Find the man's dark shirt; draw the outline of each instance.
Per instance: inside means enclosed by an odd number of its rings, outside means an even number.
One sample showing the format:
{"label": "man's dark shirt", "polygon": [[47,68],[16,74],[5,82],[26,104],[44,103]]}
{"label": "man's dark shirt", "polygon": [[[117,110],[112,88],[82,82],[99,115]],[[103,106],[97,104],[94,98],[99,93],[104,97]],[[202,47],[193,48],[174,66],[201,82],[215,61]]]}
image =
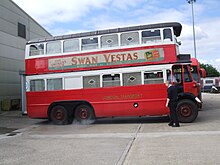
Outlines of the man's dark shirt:
{"label": "man's dark shirt", "polygon": [[175,86],[171,86],[167,89],[168,97],[170,100],[170,102],[176,102],[178,98],[178,94],[177,89]]}

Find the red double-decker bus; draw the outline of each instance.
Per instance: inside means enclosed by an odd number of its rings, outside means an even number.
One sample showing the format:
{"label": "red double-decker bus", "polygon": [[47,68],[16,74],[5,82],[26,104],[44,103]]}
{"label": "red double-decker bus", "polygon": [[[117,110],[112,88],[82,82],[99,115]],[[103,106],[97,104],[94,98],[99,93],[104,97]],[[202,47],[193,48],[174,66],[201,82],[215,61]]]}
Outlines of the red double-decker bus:
{"label": "red double-decker bus", "polygon": [[178,86],[179,90],[178,108],[177,109],[179,120],[182,122],[191,122],[195,120],[198,114],[198,109],[199,103],[194,99],[198,97],[197,83],[193,81],[192,75],[190,71],[190,55],[180,55],[177,39],[181,32],[182,27],[180,23],[165,23],[146,25],[104,30],[60,36],[30,41],[26,45],[26,72],[27,88],[26,95],[28,116],[32,118],[47,118],[51,120],[56,124],[66,124],[70,123],[75,119],[82,123],[90,121],[100,117],[133,116],[161,116],[168,115],[169,111],[165,106],[167,95],[167,88],[164,83],[170,78]]}

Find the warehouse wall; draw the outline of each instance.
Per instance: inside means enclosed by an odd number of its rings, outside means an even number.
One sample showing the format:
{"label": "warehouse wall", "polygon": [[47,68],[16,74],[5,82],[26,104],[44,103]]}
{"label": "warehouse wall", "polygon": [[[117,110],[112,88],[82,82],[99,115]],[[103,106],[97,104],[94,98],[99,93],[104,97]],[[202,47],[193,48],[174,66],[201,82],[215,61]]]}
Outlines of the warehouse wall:
{"label": "warehouse wall", "polygon": [[[4,99],[14,99],[21,98],[21,94],[20,81],[19,71],[24,71],[25,68],[24,63],[25,45],[27,41],[36,38],[40,38],[52,35],[49,33],[34,20],[11,0],[1,0],[0,3],[0,102]],[[18,24],[21,24],[25,29],[25,36],[18,36]]]}

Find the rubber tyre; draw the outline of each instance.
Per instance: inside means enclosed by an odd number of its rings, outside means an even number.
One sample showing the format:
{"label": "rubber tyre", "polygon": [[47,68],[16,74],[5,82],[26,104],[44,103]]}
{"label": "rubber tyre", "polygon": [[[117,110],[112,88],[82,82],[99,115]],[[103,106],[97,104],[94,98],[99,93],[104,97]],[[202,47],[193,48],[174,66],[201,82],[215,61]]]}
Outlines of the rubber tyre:
{"label": "rubber tyre", "polygon": [[193,101],[186,99],[182,100],[181,99],[178,103],[177,108],[177,114],[179,121],[179,122],[184,123],[190,123],[192,122],[197,118],[198,114],[198,110],[197,106]]}
{"label": "rubber tyre", "polygon": [[76,107],[74,116],[77,122],[79,122],[81,124],[91,124],[95,121],[95,117],[94,112],[92,107],[88,105],[83,104],[81,105],[80,105]]}
{"label": "rubber tyre", "polygon": [[60,125],[64,125],[69,124],[68,110],[63,106],[59,105],[57,105],[53,107],[50,112],[50,120],[51,120],[53,124]]}

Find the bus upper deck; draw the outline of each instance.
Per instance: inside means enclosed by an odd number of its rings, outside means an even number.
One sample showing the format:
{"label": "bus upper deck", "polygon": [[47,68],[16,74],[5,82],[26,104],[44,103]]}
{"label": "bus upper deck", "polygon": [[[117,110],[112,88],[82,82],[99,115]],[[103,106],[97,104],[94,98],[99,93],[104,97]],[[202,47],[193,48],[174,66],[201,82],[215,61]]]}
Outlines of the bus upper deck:
{"label": "bus upper deck", "polygon": [[182,27],[180,23],[173,22],[169,23],[164,23],[129,27],[95,31],[91,32],[79,33],[71,35],[66,35],[60,36],[29,41],[26,47],[26,75],[59,72],[78,70],[102,69],[104,68],[121,67],[151,64],[157,64],[177,62],[179,53],[178,43],[176,37],[180,36]]}

